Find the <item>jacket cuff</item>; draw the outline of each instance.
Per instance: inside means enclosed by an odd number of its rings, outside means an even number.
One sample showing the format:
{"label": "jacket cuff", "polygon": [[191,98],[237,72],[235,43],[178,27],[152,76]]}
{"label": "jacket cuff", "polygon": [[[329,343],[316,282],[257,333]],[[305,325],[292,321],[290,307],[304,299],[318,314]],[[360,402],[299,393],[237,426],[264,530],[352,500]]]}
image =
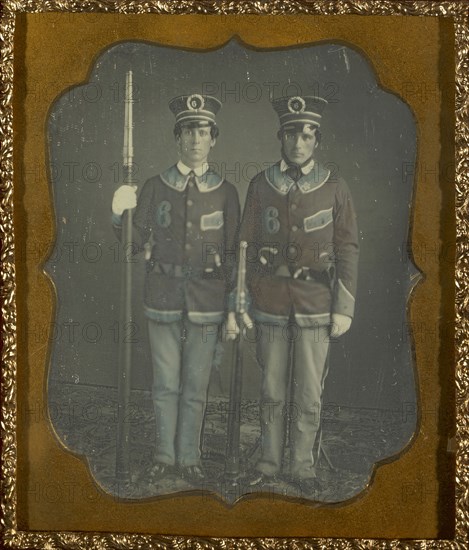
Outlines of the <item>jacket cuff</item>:
{"label": "jacket cuff", "polygon": [[111,220],[113,225],[118,227],[122,226],[122,215],[118,215],[114,213],[112,213]]}
{"label": "jacket cuff", "polygon": [[337,313],[349,316],[349,317],[353,318],[354,314],[355,304],[355,299],[348,289],[345,286],[341,279],[339,278],[335,286],[334,295],[334,299],[332,309],[332,313]]}

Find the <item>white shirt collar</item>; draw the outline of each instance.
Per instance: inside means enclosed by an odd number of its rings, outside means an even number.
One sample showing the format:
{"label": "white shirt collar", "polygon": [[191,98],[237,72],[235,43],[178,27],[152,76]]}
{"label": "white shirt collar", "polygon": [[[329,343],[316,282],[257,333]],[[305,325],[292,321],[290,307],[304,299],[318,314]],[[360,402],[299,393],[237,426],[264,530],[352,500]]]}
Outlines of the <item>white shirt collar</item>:
{"label": "white shirt collar", "polygon": [[[303,175],[306,175],[311,172],[311,171],[314,167],[315,162],[313,158],[307,164],[301,167],[301,172],[302,170]],[[284,159],[281,159],[280,166],[280,170],[281,172],[285,172],[288,168],[288,166],[287,161],[286,163]]]}
{"label": "white shirt collar", "polygon": [[191,168],[185,165],[182,161],[178,161],[177,166],[178,170],[182,173],[180,174],[187,176],[192,170],[196,176],[199,177],[203,176],[207,171],[209,168],[209,164],[206,162],[194,169]]}

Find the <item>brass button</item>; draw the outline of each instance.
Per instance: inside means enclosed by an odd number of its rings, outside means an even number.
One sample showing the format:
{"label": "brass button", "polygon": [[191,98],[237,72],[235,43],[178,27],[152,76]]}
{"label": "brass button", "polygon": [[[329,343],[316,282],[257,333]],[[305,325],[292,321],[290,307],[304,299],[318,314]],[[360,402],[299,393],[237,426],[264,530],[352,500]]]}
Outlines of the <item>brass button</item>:
{"label": "brass button", "polygon": [[185,249],[188,250],[192,249],[191,248],[191,245],[188,243],[185,244]]}
{"label": "brass button", "polygon": [[187,229],[188,228],[191,228],[192,226],[192,222],[188,221],[186,224]]}
{"label": "brass button", "polygon": [[298,252],[297,248],[294,246],[289,246],[288,250],[289,256],[292,256],[297,254]]}
{"label": "brass button", "polygon": [[291,229],[294,233],[295,232],[298,230],[298,227],[295,225],[293,225]]}
{"label": "brass button", "polygon": [[194,187],[194,183],[191,179],[189,182],[189,187]]}
{"label": "brass button", "polygon": [[194,205],[193,204],[193,201],[190,199],[187,200],[187,205],[190,206]]}
{"label": "brass button", "polygon": [[294,202],[292,205],[291,203],[291,208],[292,210],[296,210],[297,208],[297,206]]}

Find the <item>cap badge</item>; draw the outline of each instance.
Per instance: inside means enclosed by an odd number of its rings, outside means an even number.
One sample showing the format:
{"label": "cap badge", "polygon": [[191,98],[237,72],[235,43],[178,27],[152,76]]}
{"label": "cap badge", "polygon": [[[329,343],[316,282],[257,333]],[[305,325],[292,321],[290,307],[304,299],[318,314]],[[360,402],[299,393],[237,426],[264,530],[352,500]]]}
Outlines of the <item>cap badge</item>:
{"label": "cap badge", "polygon": [[293,113],[301,113],[305,111],[306,104],[303,98],[296,96],[295,97],[291,97],[288,101],[287,105],[290,112]]}
{"label": "cap badge", "polygon": [[202,109],[204,107],[204,103],[205,103],[204,99],[201,95],[197,94],[191,94],[187,99],[187,106],[189,110],[193,110],[193,111]]}

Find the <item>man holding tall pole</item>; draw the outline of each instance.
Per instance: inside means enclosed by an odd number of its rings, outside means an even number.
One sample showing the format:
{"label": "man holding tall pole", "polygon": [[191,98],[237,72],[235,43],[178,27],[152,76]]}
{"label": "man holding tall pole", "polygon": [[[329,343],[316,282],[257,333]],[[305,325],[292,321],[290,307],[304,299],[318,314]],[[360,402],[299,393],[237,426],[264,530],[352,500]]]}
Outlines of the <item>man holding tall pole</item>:
{"label": "man holding tall pole", "polygon": [[[354,312],[357,279],[358,241],[356,218],[351,196],[346,183],[315,160],[315,151],[320,139],[319,129],[326,101],[319,97],[281,97],[272,103],[280,121],[281,160],[257,175],[250,183],[241,228],[241,239],[247,242],[247,281],[252,303],[252,315],[257,323],[258,341],[258,355],[263,372],[261,395],[261,456],[247,480],[250,485],[255,486],[274,480],[282,473],[300,485],[302,492],[311,495],[317,491],[316,462],[313,451],[320,424],[322,390],[327,371],[329,336],[339,336],[349,329]],[[284,450],[287,438],[290,455],[285,461]]]}
{"label": "man holding tall pole", "polygon": [[[163,478],[177,466],[183,477],[193,484],[204,482],[204,473],[201,462],[201,434],[211,368],[219,327],[225,317],[227,306],[227,295],[233,284],[232,278],[239,218],[239,200],[235,187],[209,168],[207,161],[210,150],[216,143],[218,132],[215,117],[222,104],[215,98],[207,95],[194,94],[176,97],[168,104],[176,118],[174,132],[179,161],[164,172],[146,181],[137,199],[136,189],[131,185],[123,185],[115,193],[112,206],[114,228],[119,236],[130,212],[133,212],[133,241],[139,250],[147,249],[147,271],[144,296],[144,309],[147,318],[153,368],[152,394],[156,421],[156,450],[151,474],[154,481]],[[232,314],[229,322],[235,323]]]}

